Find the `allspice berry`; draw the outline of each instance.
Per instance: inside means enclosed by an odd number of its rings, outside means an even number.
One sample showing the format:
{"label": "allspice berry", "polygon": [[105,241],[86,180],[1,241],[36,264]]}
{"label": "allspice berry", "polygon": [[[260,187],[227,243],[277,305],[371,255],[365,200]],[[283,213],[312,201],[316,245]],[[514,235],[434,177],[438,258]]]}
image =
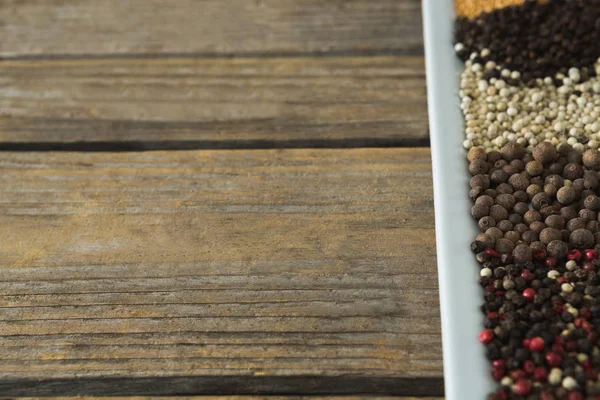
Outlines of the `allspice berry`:
{"label": "allspice berry", "polygon": [[597,187],[598,189],[599,182],[597,178],[593,176],[584,177],[584,188],[588,190],[595,190]]}
{"label": "allspice berry", "polygon": [[526,231],[521,234],[521,237],[524,242],[528,244],[539,240],[539,236],[536,232],[532,231]]}
{"label": "allspice berry", "polygon": [[530,230],[535,232],[539,235],[543,229],[547,228],[546,227],[545,223],[544,223],[540,221],[533,221],[529,226]]}
{"label": "allspice berry", "polygon": [[494,150],[487,153],[487,161],[493,164],[497,161],[502,159],[502,154],[498,151]]}
{"label": "allspice berry", "polygon": [[490,207],[495,204],[495,199],[494,199],[491,197],[486,195],[482,195],[475,200],[475,204],[478,205],[483,205],[489,207]]}
{"label": "allspice berry", "polygon": [[476,240],[480,242],[484,245],[485,248],[494,248],[495,244],[495,239],[494,239],[486,234],[481,234],[477,236]]}
{"label": "allspice berry", "polygon": [[556,240],[549,243],[546,248],[547,253],[551,256],[557,259],[563,259],[566,257],[569,250],[568,244],[561,240]]}
{"label": "allspice berry", "polygon": [[512,253],[515,262],[520,264],[532,261],[533,257],[532,254],[532,250],[528,245],[524,244],[518,244],[514,249]]}
{"label": "allspice berry", "polygon": [[529,202],[529,198],[525,191],[521,190],[518,190],[512,193],[514,197],[516,202]]}
{"label": "allspice berry", "polygon": [[544,193],[543,192],[537,194],[533,197],[531,202],[534,209],[538,210],[538,212],[541,208],[546,206],[550,204],[551,202],[550,198]]}
{"label": "allspice berry", "polygon": [[565,206],[561,208],[560,213],[560,214],[567,222],[572,219],[578,217],[578,212],[576,208],[571,206]]}
{"label": "allspice berry", "polygon": [[481,160],[485,161],[486,159],[486,153],[484,148],[482,147],[472,147],[469,151],[467,155],[467,158],[469,162],[471,162],[475,160]]}
{"label": "allspice berry", "polygon": [[512,254],[512,253],[514,249],[514,243],[510,240],[503,238],[499,239],[497,239],[495,243],[495,250],[501,254]]}
{"label": "allspice berry", "polygon": [[569,238],[569,243],[570,241],[571,246],[581,249],[587,249],[593,247],[595,243],[594,235],[586,229],[579,229],[572,232]]}
{"label": "allspice berry", "polygon": [[485,174],[489,171],[489,164],[483,160],[477,159],[471,162],[469,166],[469,171],[472,175]]}
{"label": "allspice berry", "polygon": [[489,208],[489,213],[488,215],[492,217],[497,223],[500,221],[507,219],[508,215],[508,211],[503,207],[499,205],[496,204]]}
{"label": "allspice berry", "polygon": [[541,242],[545,244],[549,244],[551,242],[555,240],[560,240],[562,239],[562,235],[559,229],[547,227],[540,232],[539,237]]}
{"label": "allspice berry", "polygon": [[558,215],[551,215],[546,218],[544,222],[548,227],[555,228],[560,230],[565,228],[565,220],[562,216]]}
{"label": "allspice berry", "polygon": [[595,211],[589,210],[584,208],[579,211],[579,217],[587,221],[594,220],[596,220],[597,216],[597,214]]}
{"label": "allspice berry", "polygon": [[549,198],[553,198],[556,196],[557,192],[558,189],[552,184],[546,184],[544,187],[544,192]]}
{"label": "allspice berry", "polygon": [[512,241],[515,245],[521,240],[521,235],[519,232],[512,230],[514,231],[509,231],[505,233],[504,238],[505,238]]}
{"label": "allspice berry", "polygon": [[526,188],[526,192],[528,196],[529,200],[531,200],[536,194],[544,192],[541,186],[537,184],[531,184]]}
{"label": "allspice berry", "polygon": [[508,181],[509,175],[504,171],[500,169],[497,169],[490,174],[490,178],[491,182],[495,185],[497,185],[501,183],[505,183]]}
{"label": "allspice berry", "polygon": [[582,160],[585,166],[590,169],[595,170],[599,170],[600,168],[600,151],[594,149],[590,149],[586,151],[585,151],[582,156]]}
{"label": "allspice berry", "polygon": [[555,186],[558,189],[564,186],[565,179],[559,175],[557,174],[550,174],[545,178],[544,183],[547,184],[551,184]]}
{"label": "allspice berry", "polygon": [[587,221],[585,229],[586,229],[594,234],[600,230],[600,222],[596,221]]}
{"label": "allspice berry", "polygon": [[517,173],[512,175],[511,175],[508,181],[509,184],[516,190],[526,190],[529,185],[529,180],[521,174]]}
{"label": "allspice berry", "polygon": [[495,240],[502,238],[504,236],[502,231],[496,227],[494,227],[487,229],[485,232],[486,235]]}
{"label": "allspice berry", "polygon": [[497,192],[493,189],[487,189],[483,191],[483,194],[492,197],[494,200],[497,195]]}
{"label": "allspice berry", "polygon": [[584,207],[589,210],[596,211],[600,210],[600,199],[598,196],[594,195],[590,195],[584,198]]}
{"label": "allspice berry", "polygon": [[595,244],[598,245],[600,244],[600,232],[597,232],[594,234]]}
{"label": "allspice berry", "polygon": [[519,202],[514,205],[513,210],[516,213],[523,216],[528,210],[529,212],[529,206],[524,202]]}
{"label": "allspice berry", "polygon": [[502,183],[498,185],[495,190],[496,190],[498,194],[511,194],[514,192],[514,188],[510,184],[506,183]]}
{"label": "allspice berry", "polygon": [[554,145],[548,142],[541,142],[534,148],[532,154],[535,160],[541,162],[539,163],[546,164],[552,162],[558,158],[558,154]]}
{"label": "allspice berry", "polygon": [[471,213],[473,218],[477,220],[479,220],[484,217],[489,215],[490,209],[489,207],[482,205],[475,204],[471,209]]}
{"label": "allspice berry", "polygon": [[500,151],[502,155],[505,160],[510,161],[522,158],[525,154],[525,150],[523,146],[513,141],[503,146]]}
{"label": "allspice berry", "polygon": [[515,231],[521,234],[529,230],[529,227],[523,223],[519,223],[515,225],[514,228]]}
{"label": "allspice berry", "polygon": [[543,220],[542,219],[542,215],[538,212],[540,211],[532,210],[531,209],[525,213],[524,216],[524,220],[526,224],[530,225],[534,222]]}
{"label": "allspice berry", "polygon": [[482,187],[484,190],[489,188],[490,184],[490,180],[489,175],[482,174],[478,174],[478,175],[473,176],[470,181],[470,184],[471,188],[480,187]]}
{"label": "allspice berry", "polygon": [[503,207],[508,211],[512,210],[514,206],[516,203],[514,196],[511,194],[501,194],[497,196],[494,203]]}
{"label": "allspice berry", "polygon": [[573,163],[568,163],[564,168],[562,175],[565,179],[568,179],[572,181],[583,177],[583,168],[581,165]]}
{"label": "allspice berry", "polygon": [[523,218],[521,215],[514,213],[511,214],[510,213],[507,220],[511,222],[514,225],[520,224],[523,222]]}
{"label": "allspice berry", "polygon": [[541,175],[543,172],[543,165],[541,162],[534,160],[526,164],[526,171],[533,177]]}
{"label": "allspice berry", "polygon": [[481,230],[485,232],[488,228],[496,226],[496,222],[492,217],[488,216],[483,216],[485,217],[480,218],[478,224]]}
{"label": "allspice berry", "polygon": [[562,186],[557,192],[557,196],[556,194],[557,199],[560,203],[564,205],[568,205],[575,201],[575,200],[577,196],[575,191],[573,187],[566,186]]}
{"label": "allspice berry", "polygon": [[513,228],[513,224],[508,220],[502,220],[498,222],[497,221],[496,227],[505,233],[512,230]]}
{"label": "allspice berry", "polygon": [[566,226],[569,231],[573,232],[576,230],[580,229],[584,229],[586,225],[587,220],[582,218],[578,217],[572,219],[568,221]]}

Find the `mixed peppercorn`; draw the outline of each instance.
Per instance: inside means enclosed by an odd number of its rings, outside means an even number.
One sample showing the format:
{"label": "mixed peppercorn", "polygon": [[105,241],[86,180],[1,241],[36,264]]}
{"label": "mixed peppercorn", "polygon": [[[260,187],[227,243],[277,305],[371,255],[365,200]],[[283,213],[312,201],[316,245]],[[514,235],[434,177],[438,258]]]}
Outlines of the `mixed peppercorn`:
{"label": "mixed peppercorn", "polygon": [[596,77],[600,69],[600,42],[594,33],[600,26],[600,0],[547,0],[523,2],[469,18],[459,17],[456,23],[456,51],[466,64],[461,79],[461,105],[466,121],[464,148],[468,149],[468,169],[471,175],[469,195],[473,202],[471,214],[481,231],[470,246],[480,267],[479,282],[484,292],[484,326],[479,336],[491,365],[491,374],[500,386],[487,399],[571,400],[600,399],[600,188],[600,78]]}

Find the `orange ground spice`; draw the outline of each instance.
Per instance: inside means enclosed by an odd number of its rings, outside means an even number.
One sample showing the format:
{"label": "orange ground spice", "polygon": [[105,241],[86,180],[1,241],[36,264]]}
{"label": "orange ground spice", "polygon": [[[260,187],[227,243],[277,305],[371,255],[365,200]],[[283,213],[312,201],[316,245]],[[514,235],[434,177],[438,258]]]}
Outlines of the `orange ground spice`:
{"label": "orange ground spice", "polygon": [[464,16],[470,18],[474,17],[478,15],[483,12],[488,12],[498,8],[501,8],[506,6],[513,5],[521,4],[525,2],[525,0],[455,0],[455,5],[456,11],[458,16]]}

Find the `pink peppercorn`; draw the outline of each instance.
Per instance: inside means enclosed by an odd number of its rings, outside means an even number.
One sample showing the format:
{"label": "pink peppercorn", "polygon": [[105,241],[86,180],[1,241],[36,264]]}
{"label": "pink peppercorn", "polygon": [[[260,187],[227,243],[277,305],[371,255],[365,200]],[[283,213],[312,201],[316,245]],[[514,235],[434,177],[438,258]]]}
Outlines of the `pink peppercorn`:
{"label": "pink peppercorn", "polygon": [[491,342],[494,338],[494,334],[492,330],[490,329],[486,329],[488,330],[481,331],[478,336],[479,341],[484,344],[487,344]]}
{"label": "pink peppercorn", "polygon": [[582,256],[581,252],[579,250],[575,249],[571,250],[570,250],[567,255],[568,260],[573,260],[577,261],[581,260]]}
{"label": "pink peppercorn", "polygon": [[513,392],[519,396],[523,396],[527,395],[531,392],[532,386],[530,381],[525,379],[520,379],[516,381],[516,382],[513,386]]}
{"label": "pink peppercorn", "polygon": [[526,269],[524,269],[521,274],[521,278],[528,281],[531,280],[535,279],[535,275],[533,273]]}
{"label": "pink peppercorn", "polygon": [[532,360],[526,360],[523,364],[523,368],[526,373],[529,374],[533,374],[535,369],[535,365]]}
{"label": "pink peppercorn", "polygon": [[492,366],[495,368],[504,369],[506,364],[505,360],[503,359],[497,359],[493,361],[492,362]]}
{"label": "pink peppercorn", "polygon": [[529,302],[533,302],[534,300],[535,294],[535,290],[532,288],[528,288],[523,291],[523,295],[525,299]]}
{"label": "pink peppercorn", "polygon": [[588,249],[584,251],[586,260],[594,260],[598,258],[598,252],[592,249]]}
{"label": "pink peppercorn", "polygon": [[534,249],[532,253],[534,258],[538,260],[542,260],[546,258],[547,254],[545,250],[541,249]]}
{"label": "pink peppercorn", "polygon": [[543,350],[545,346],[544,340],[540,337],[536,337],[532,339],[531,338],[529,346],[529,350],[533,352],[539,352]]}
{"label": "pink peppercorn", "polygon": [[570,392],[568,396],[568,400],[584,400],[584,395],[579,392]]}
{"label": "pink peppercorn", "polygon": [[548,376],[548,372],[546,368],[542,367],[536,367],[534,370],[533,375],[534,379],[538,382],[544,382],[546,381]]}
{"label": "pink peppercorn", "polygon": [[552,268],[556,267],[557,263],[557,260],[553,257],[548,257],[544,262],[547,267]]}
{"label": "pink peppercorn", "polygon": [[499,258],[500,256],[500,254],[494,250],[490,248],[486,248],[483,252],[492,257]]}
{"label": "pink peppercorn", "polygon": [[562,358],[560,354],[553,352],[548,352],[545,357],[546,361],[547,364],[552,367],[559,367],[562,362]]}
{"label": "pink peppercorn", "polygon": [[556,400],[556,399],[552,393],[546,392],[541,392],[540,395],[540,400]]}

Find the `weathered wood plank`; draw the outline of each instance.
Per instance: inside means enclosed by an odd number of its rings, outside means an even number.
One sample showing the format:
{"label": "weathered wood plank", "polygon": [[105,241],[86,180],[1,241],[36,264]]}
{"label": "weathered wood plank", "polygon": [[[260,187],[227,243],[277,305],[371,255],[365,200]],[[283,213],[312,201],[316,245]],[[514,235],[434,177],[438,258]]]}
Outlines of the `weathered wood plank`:
{"label": "weathered wood plank", "polygon": [[413,144],[428,140],[424,68],[422,57],[382,57],[246,59],[192,59],[5,61],[0,63],[0,139],[2,143],[141,142],[143,146],[163,146],[167,143],[195,143],[196,147],[294,146],[336,141],[341,142]]}
{"label": "weathered wood plank", "polygon": [[[441,398],[425,397],[407,397],[385,396],[346,396],[342,397],[336,396],[328,396],[324,397],[320,396],[213,396],[159,397],[147,397],[116,397],[120,399],[133,400],[207,400],[444,400]],[[85,399],[87,398],[97,400],[115,400],[115,397],[81,397],[46,397],[45,400],[66,400]],[[22,400],[29,400],[33,398],[23,397]]]}
{"label": "weathered wood plank", "polygon": [[0,341],[0,388],[6,395],[95,394],[252,393],[375,393],[405,395],[440,395],[442,370],[429,149],[357,149],[353,150],[261,150],[124,153],[1,153],[0,158]]}
{"label": "weathered wood plank", "polygon": [[400,51],[404,53],[422,54],[422,33],[419,0],[299,0],[202,0],[105,0],[101,2],[93,0],[62,0],[30,1],[0,0],[0,56],[107,54],[233,54],[355,52]]}

